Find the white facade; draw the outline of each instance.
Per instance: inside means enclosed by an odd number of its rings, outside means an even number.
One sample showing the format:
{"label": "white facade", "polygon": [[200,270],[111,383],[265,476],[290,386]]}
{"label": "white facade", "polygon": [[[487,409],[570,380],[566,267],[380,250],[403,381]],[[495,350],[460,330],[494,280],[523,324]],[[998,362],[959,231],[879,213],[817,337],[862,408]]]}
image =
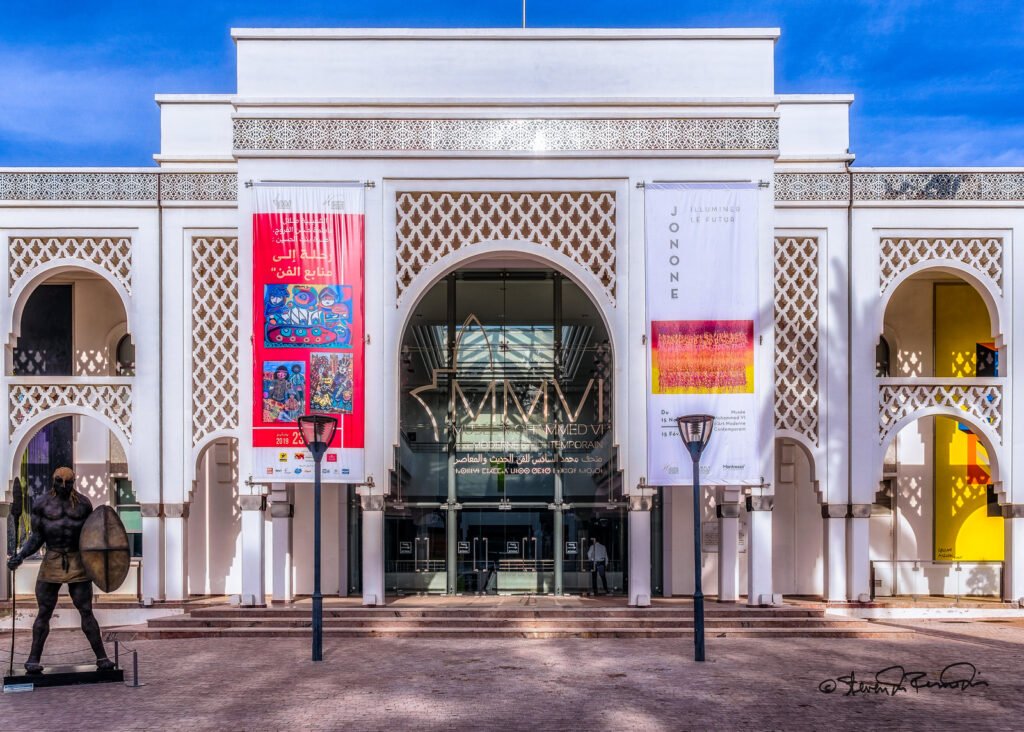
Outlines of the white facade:
{"label": "white facade", "polygon": [[[198,594],[233,594],[249,605],[311,592],[311,500],[308,486],[256,483],[250,467],[252,200],[247,183],[270,181],[362,181],[366,183],[367,438],[366,459],[372,484],[358,486],[359,502],[350,501],[346,486],[325,490],[325,593],[359,588],[367,605],[385,603],[384,532],[399,426],[402,337],[421,298],[447,273],[484,263],[551,268],[571,279],[598,307],[610,336],[615,384],[612,425],[628,518],[629,604],[645,605],[652,594],[651,562],[661,566],[660,593],[692,592],[692,523],[689,488],[661,491],[659,532],[651,530],[655,488],[646,485],[644,183],[654,181],[763,181],[759,200],[760,304],[774,334],[759,352],[758,372],[775,374],[774,440],[765,439],[767,487],[709,491],[704,520],[718,524],[719,544],[704,554],[705,592],[760,605],[780,594],[820,595],[831,601],[862,600],[901,571],[905,594],[929,594],[937,585],[916,586],[919,567],[946,577],[937,594],[959,594],[952,572],[988,570],[933,562],[927,514],[898,523],[900,552],[873,551],[871,514],[891,441],[913,442],[904,428],[940,414],[966,422],[985,446],[1004,522],[1006,548],[996,591],[1008,600],[1024,597],[1024,497],[1013,495],[1012,459],[1024,453],[1024,427],[1016,438],[1014,379],[1024,377],[1014,357],[1014,280],[1024,277],[1024,258],[1012,254],[1024,226],[1024,171],[850,168],[848,96],[774,94],[774,30],[246,30],[233,31],[238,53],[238,93],[158,97],[163,129],[157,169],[0,169],[0,227],[9,278],[0,313],[7,335],[3,512],[28,442],[43,424],[68,413],[107,430],[107,445],[121,445],[142,512],[143,556],[139,595],[144,601],[177,601]],[[963,280],[978,290],[988,309],[1001,376],[951,379],[919,372],[879,379],[873,362],[880,336],[930,296],[911,291],[930,276]],[[97,353],[66,377],[15,375],[12,358],[27,297],[40,283],[70,281],[75,289],[75,353]],[[570,214],[542,204],[544,193],[612,201],[605,228],[582,231],[580,247],[568,249],[523,216],[510,234],[466,239],[455,207],[432,224],[416,214],[451,193],[468,194],[485,213],[510,214],[507,192],[531,203],[554,228]],[[95,477],[100,501],[111,458],[96,430],[76,441],[76,469]],[[137,350],[134,376],[110,376],[111,347],[127,331]],[[905,347],[931,323],[926,313],[903,337]],[[360,577],[351,576],[348,555],[360,547]]]}

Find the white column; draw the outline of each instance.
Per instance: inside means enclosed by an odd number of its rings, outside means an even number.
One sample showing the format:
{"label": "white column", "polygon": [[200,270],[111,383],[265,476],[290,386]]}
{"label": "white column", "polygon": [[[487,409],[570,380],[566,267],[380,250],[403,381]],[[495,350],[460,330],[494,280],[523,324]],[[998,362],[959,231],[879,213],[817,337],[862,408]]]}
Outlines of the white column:
{"label": "white column", "polygon": [[870,567],[870,548],[869,525],[871,504],[851,504],[847,524],[847,541],[848,551],[847,560],[849,601],[867,601],[871,596]]}
{"label": "white column", "polygon": [[165,599],[174,601],[187,600],[189,595],[188,578],[188,528],[187,524],[189,508],[189,503],[179,503],[175,504],[164,504],[164,581]]}
{"label": "white column", "polygon": [[164,550],[162,508],[160,503],[140,503],[140,507],[142,526],[142,596],[144,604],[165,600],[163,576],[164,567],[163,554]]}
{"label": "white column", "polygon": [[719,528],[718,563],[718,602],[736,602],[739,594],[739,545],[740,487],[728,486],[717,489],[716,511]]}
{"label": "white column", "polygon": [[0,559],[4,559],[4,566],[0,568],[0,597],[0,601],[10,600],[8,583],[10,574],[7,570],[6,565],[8,538],[7,524],[10,513],[11,504],[7,503],[0,503]]}
{"label": "white column", "polygon": [[361,497],[362,515],[362,589],[364,606],[383,606],[385,602],[384,557],[384,496],[362,495]]}
{"label": "white column", "polygon": [[272,531],[272,602],[291,602],[294,598],[293,573],[293,517],[294,513],[293,488],[283,483],[272,483],[270,495],[270,512],[273,526]]}
{"label": "white column", "polygon": [[1024,600],[1024,504],[1007,504],[1002,507],[1004,518],[1004,543],[1005,547],[1002,595],[1003,599],[1009,601],[1019,601]]}
{"label": "white column", "polygon": [[349,485],[343,484],[338,486],[338,520],[337,524],[338,544],[338,580],[339,596],[347,596],[349,587],[348,566],[348,505]]}
{"label": "white column", "polygon": [[847,589],[847,569],[846,524],[847,504],[822,504],[823,545],[823,564],[824,576],[823,580],[824,596],[825,601],[844,601],[848,600]]}
{"label": "white column", "polygon": [[747,605],[754,606],[773,603],[772,560],[772,510],[775,496],[759,488],[752,489],[762,493],[746,497],[746,507],[749,513],[749,531],[747,551],[748,571]]}
{"label": "white column", "polygon": [[628,529],[629,557],[629,594],[628,605],[635,607],[646,607],[650,605],[651,587],[651,520],[652,496],[642,494],[629,496]]}
{"label": "white column", "polygon": [[239,495],[239,505],[241,512],[242,555],[241,560],[241,593],[240,604],[244,606],[263,607],[266,603],[264,510],[267,498],[261,494]]}

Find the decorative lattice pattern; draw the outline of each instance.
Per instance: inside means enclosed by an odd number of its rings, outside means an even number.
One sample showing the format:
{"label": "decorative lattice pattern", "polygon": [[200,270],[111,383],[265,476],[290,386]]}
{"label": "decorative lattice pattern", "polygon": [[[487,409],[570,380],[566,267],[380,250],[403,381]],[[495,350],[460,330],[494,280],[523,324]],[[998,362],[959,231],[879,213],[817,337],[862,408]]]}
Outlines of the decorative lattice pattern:
{"label": "decorative lattice pattern", "polygon": [[192,441],[194,447],[206,436],[218,430],[237,428],[239,422],[238,359],[237,355],[238,331],[238,239],[233,237],[193,237],[192,242],[192,402],[193,406]]}
{"label": "decorative lattice pattern", "polygon": [[616,197],[613,192],[498,193],[494,192],[402,192],[397,197],[396,247],[397,291],[399,297],[424,268],[461,248],[496,239],[515,239],[529,241],[559,252],[594,274],[614,301],[616,277],[615,221]]}
{"label": "decorative lattice pattern", "polygon": [[[871,172],[854,170],[852,197],[858,201],[904,201],[937,200],[988,201],[1024,201],[1024,172],[957,172],[953,171],[921,173],[903,172]],[[850,182],[846,173],[780,173],[775,174],[775,201],[797,201],[846,202],[850,195]]]}
{"label": "decorative lattice pattern", "polygon": [[80,172],[69,171],[53,173],[24,173],[0,172],[0,201],[108,201],[157,202],[158,191],[161,201],[234,202],[237,198],[237,174],[225,172],[190,172],[168,173],[140,172]]}
{"label": "decorative lattice pattern", "polygon": [[810,237],[782,237],[775,240],[775,419],[775,427],[779,430],[791,430],[806,437],[814,445],[818,445],[819,380],[818,375],[819,353],[819,293],[818,240]]}
{"label": "decorative lattice pattern", "polygon": [[67,258],[81,260],[98,266],[108,272],[130,293],[131,289],[131,239],[127,237],[18,237],[9,239],[9,291],[30,270],[54,260]]}
{"label": "decorative lattice pattern", "polygon": [[614,119],[310,119],[285,118],[240,118],[234,120],[234,149],[239,150],[279,150],[395,152],[513,152],[542,154],[548,152],[600,151],[750,150],[776,150],[778,146],[778,120],[765,118],[660,118]]}
{"label": "decorative lattice pattern", "polygon": [[883,238],[880,243],[880,289],[883,293],[897,276],[912,266],[924,261],[941,260],[955,261],[973,268],[980,277],[991,282],[998,291],[1002,291],[1003,259],[1003,241],[999,238],[915,238]]}
{"label": "decorative lattice pattern", "polygon": [[227,201],[232,202],[237,199],[237,173],[166,173],[160,175],[160,196],[162,201]]}
{"label": "decorative lattice pattern", "polygon": [[91,409],[103,415],[120,428],[130,442],[132,435],[132,395],[131,386],[124,384],[87,385],[71,384],[34,384],[30,385],[12,384],[9,388],[9,435],[13,435],[18,428],[52,409],[71,406]]}
{"label": "decorative lattice pattern", "polygon": [[884,441],[894,425],[902,419],[919,411],[935,407],[948,407],[963,412],[981,423],[987,423],[1001,436],[1002,412],[1002,387],[998,385],[964,385],[945,384],[941,385],[880,385],[879,390],[879,442]]}
{"label": "decorative lattice pattern", "polygon": [[947,172],[921,173],[899,172],[883,173],[859,172],[854,175],[853,190],[855,200],[887,200],[891,201],[918,200],[1014,201],[1024,200],[1024,172],[995,172],[969,173]]}
{"label": "decorative lattice pattern", "polygon": [[774,197],[776,201],[831,201],[844,202],[848,201],[850,192],[848,175],[844,173],[775,173],[774,178]]}
{"label": "decorative lattice pattern", "polygon": [[156,200],[157,184],[156,175],[152,173],[69,172],[51,173],[0,173],[0,200],[25,201],[152,201]]}

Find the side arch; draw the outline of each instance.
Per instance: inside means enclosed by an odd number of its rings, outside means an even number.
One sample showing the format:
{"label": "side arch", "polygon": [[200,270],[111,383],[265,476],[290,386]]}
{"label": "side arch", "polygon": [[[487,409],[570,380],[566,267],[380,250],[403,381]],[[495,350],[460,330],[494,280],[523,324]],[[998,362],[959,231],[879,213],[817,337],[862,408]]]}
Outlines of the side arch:
{"label": "side arch", "polygon": [[130,450],[131,445],[130,438],[112,421],[97,411],[87,407],[70,405],[49,409],[37,415],[18,427],[9,440],[10,448],[8,470],[8,483],[6,490],[12,490],[14,477],[19,474],[19,463],[31,440],[39,430],[61,417],[70,416],[81,416],[93,419],[104,425],[119,443],[128,460],[129,479],[134,480],[136,468]]}
{"label": "side arch", "polygon": [[20,335],[20,329],[26,303],[29,297],[36,288],[50,278],[69,272],[85,272],[99,276],[113,288],[121,301],[127,324],[127,331],[131,333],[131,296],[122,284],[105,269],[95,264],[78,259],[63,258],[52,260],[29,271],[11,289],[10,299],[12,306],[9,310],[8,319],[4,324],[7,341],[12,346]]}
{"label": "side arch", "polygon": [[873,468],[876,472],[878,481],[882,480],[882,463],[887,448],[899,433],[906,427],[923,418],[931,416],[945,416],[967,424],[978,437],[989,455],[989,472],[995,491],[1001,496],[1005,494],[1002,475],[1002,442],[1000,436],[989,425],[979,421],[964,411],[952,407],[942,406],[930,406],[913,412],[901,418],[892,425],[880,442],[876,463]]}
{"label": "side arch", "polygon": [[938,271],[957,277],[973,287],[985,304],[989,317],[992,337],[1000,342],[1004,329],[1003,297],[994,283],[990,279],[980,276],[976,270],[964,264],[950,260],[928,260],[909,267],[894,279],[882,292],[875,330],[880,334],[884,332],[884,319],[890,300],[902,284],[914,275],[928,271]]}

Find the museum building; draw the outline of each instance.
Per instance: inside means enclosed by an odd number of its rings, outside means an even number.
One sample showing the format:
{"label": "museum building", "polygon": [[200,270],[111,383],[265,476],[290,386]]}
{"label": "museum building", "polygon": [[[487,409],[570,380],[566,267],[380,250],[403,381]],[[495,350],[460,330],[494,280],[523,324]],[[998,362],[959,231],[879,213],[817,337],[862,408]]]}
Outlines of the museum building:
{"label": "museum building", "polygon": [[[0,228],[8,280],[0,316],[6,334],[0,542],[10,547],[17,531],[10,513],[15,478],[38,497],[56,466],[74,465],[80,491],[117,509],[133,540],[133,570],[121,591],[147,604],[232,594],[245,606],[312,593],[312,492],[301,441],[269,450],[254,438],[264,421],[287,426],[321,399],[339,414],[359,413],[360,468],[328,474],[324,488],[324,590],[379,605],[398,595],[590,592],[589,546],[595,538],[607,548],[609,589],[633,606],[693,590],[692,486],[658,484],[651,472],[649,276],[669,264],[648,259],[650,197],[659,184],[747,186],[757,216],[749,244],[757,316],[749,365],[765,417],[757,426],[759,480],[701,488],[704,590],[721,600],[771,605],[787,594],[850,602],[897,595],[1024,597],[1024,489],[1014,489],[1013,460],[1024,460],[1024,396],[1013,393],[1017,341],[1015,282],[1024,262],[1012,243],[1024,232],[1024,170],[861,168],[848,148],[851,95],[778,95],[773,85],[777,29],[625,30],[236,29],[237,93],[217,95],[160,95],[161,141],[154,168],[0,169]],[[261,342],[302,330],[271,331],[255,253],[260,206],[292,207],[282,190],[342,190],[337,206],[359,206],[363,258],[357,288],[329,290],[333,314],[359,311],[359,326],[327,333],[353,350],[300,361],[256,357]],[[731,266],[705,271],[684,255],[670,262],[682,284],[729,279]],[[31,594],[39,561],[28,561],[16,575],[17,594]],[[281,285],[281,307],[301,308],[301,286]],[[0,598],[12,592],[3,573]]]}

